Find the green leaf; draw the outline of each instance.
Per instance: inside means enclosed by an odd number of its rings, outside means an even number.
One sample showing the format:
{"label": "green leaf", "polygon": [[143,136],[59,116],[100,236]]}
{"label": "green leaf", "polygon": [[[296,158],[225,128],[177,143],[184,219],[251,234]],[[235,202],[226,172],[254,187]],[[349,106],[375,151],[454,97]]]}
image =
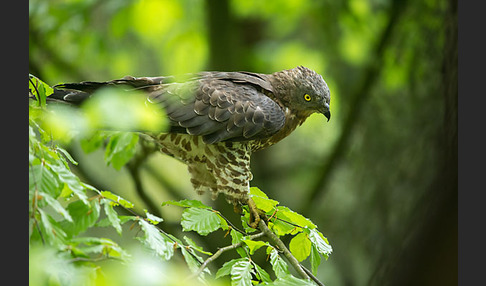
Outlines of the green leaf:
{"label": "green leaf", "polygon": [[46,131],[48,131],[49,135],[56,140],[67,143],[76,136],[79,137],[89,132],[88,122],[80,110],[68,105],[61,105],[57,104],[57,105],[50,106],[41,122]]}
{"label": "green leaf", "polygon": [[135,147],[139,139],[138,134],[130,132],[118,132],[111,136],[105,150],[105,160],[108,165],[112,165],[116,170],[120,170],[134,155],[136,151]]}
{"label": "green leaf", "polygon": [[[236,244],[241,242],[242,241],[244,236],[239,232],[233,229],[230,232],[230,233],[232,240],[232,244]],[[249,248],[247,246],[243,245],[243,246],[236,248],[237,253],[242,257],[249,257],[245,248]]]}
{"label": "green leaf", "polygon": [[267,198],[269,197],[258,188],[256,187],[251,187],[250,190],[250,196],[253,200],[258,208],[266,212],[271,212],[274,208],[280,202]]}
{"label": "green leaf", "polygon": [[[202,263],[193,256],[183,247],[180,248],[185,261],[192,273],[196,273]],[[205,270],[207,270],[209,271],[206,267]]]}
{"label": "green leaf", "polygon": [[111,226],[113,226],[117,232],[117,233],[121,235],[122,231],[121,224],[121,222],[116,211],[113,208],[112,202],[106,199],[102,200],[104,206],[104,210],[109,222],[110,222]]}
{"label": "green leaf", "polygon": [[326,261],[332,252],[332,248],[327,239],[320,232],[315,229],[309,229],[309,234],[308,236],[312,244],[316,246],[316,250],[326,258]]}
{"label": "green leaf", "polygon": [[55,211],[63,216],[67,221],[72,222],[73,222],[72,218],[67,210],[62,206],[60,202],[49,195],[45,193],[41,192],[39,192],[39,194],[42,198],[46,200],[47,204],[52,207]]}
{"label": "green leaf", "polygon": [[259,241],[247,240],[243,240],[244,243],[248,246],[250,251],[250,255],[253,255],[255,251],[264,246],[269,244],[267,242]]}
{"label": "green leaf", "polygon": [[284,277],[291,273],[288,271],[288,266],[285,261],[281,258],[276,249],[272,247],[267,247],[267,254],[270,254],[270,262],[272,266],[272,268],[275,273],[276,277]]}
{"label": "green leaf", "polygon": [[310,261],[312,273],[315,275],[317,275],[318,266],[320,265],[321,259],[320,255],[315,245],[313,244],[312,244],[310,256]]}
{"label": "green leaf", "polygon": [[[107,256],[116,258],[125,259],[131,256],[123,250],[119,245],[110,239],[106,238],[90,237],[77,237],[70,240],[71,243],[79,249],[82,253],[87,254],[91,253],[94,254],[102,254]],[[81,246],[82,244],[87,246]]]}
{"label": "green leaf", "polygon": [[78,164],[68,152],[64,149],[58,146],[55,147],[56,151],[58,151],[62,153],[69,161],[70,162],[74,165],[78,165]]}
{"label": "green leaf", "polygon": [[137,238],[150,248],[155,251],[155,253],[165,260],[169,260],[173,256],[174,252],[174,243],[167,238],[162,234],[160,232],[156,227],[143,219],[139,219],[138,222],[145,234],[143,238]]}
{"label": "green leaf", "polygon": [[216,275],[216,279],[220,278],[221,277],[226,276],[231,274],[231,270],[234,264],[235,264],[241,261],[248,261],[248,258],[239,258],[237,259],[233,259],[224,263],[222,267],[217,271]]}
{"label": "green leaf", "polygon": [[58,161],[56,164],[49,164],[49,165],[59,178],[61,182],[63,182],[69,189],[72,192],[78,196],[78,198],[82,200],[84,204],[88,204],[86,193],[84,187],[79,178],[70,171],[68,167]]}
{"label": "green leaf", "polygon": [[215,212],[204,209],[191,207],[184,210],[182,217],[181,224],[183,228],[183,231],[188,231],[192,230],[197,232],[199,234],[205,236],[210,233],[220,228],[221,224],[220,218]]}
{"label": "green leaf", "polygon": [[162,205],[162,206],[169,205],[173,205],[183,207],[189,207],[207,209],[212,209],[212,208],[202,203],[201,201],[197,200],[191,200],[183,199],[185,200],[175,201],[171,200],[163,202]]}
{"label": "green leaf", "polygon": [[41,209],[39,208],[36,210],[39,212],[41,220],[40,221],[40,228],[42,232],[45,242],[51,245],[58,246],[64,245],[65,243],[66,234],[63,229],[59,224],[59,223]]}
{"label": "green leaf", "polygon": [[46,97],[52,94],[53,90],[50,86],[31,74],[29,74],[29,91],[34,95],[36,99],[39,103],[39,106],[43,107],[46,106]]}
{"label": "green leaf", "polygon": [[156,225],[159,223],[163,221],[163,219],[150,213],[146,210],[144,208],[144,211],[146,215],[148,221],[153,224]]}
{"label": "green leaf", "polygon": [[269,222],[269,227],[273,232],[279,236],[281,236],[295,232],[296,227],[292,225],[277,219],[275,219],[271,221],[273,222]]}
{"label": "green leaf", "polygon": [[212,255],[212,253],[207,251],[204,251],[202,247],[196,244],[193,240],[186,236],[183,236],[184,239],[192,249],[204,254],[208,255]]}
{"label": "green leaf", "polygon": [[105,132],[99,131],[92,133],[89,137],[84,137],[80,139],[80,143],[81,147],[85,153],[90,153],[100,148],[103,144],[104,143],[107,136]]}
{"label": "green leaf", "polygon": [[289,248],[291,252],[298,261],[300,262],[304,260],[310,255],[311,247],[311,242],[308,237],[309,236],[305,233],[299,233],[290,241]]}
{"label": "green leaf", "polygon": [[56,175],[43,164],[38,165],[34,165],[29,167],[29,189],[31,192],[36,191],[41,191],[46,193],[55,198],[59,197],[62,191],[62,187],[58,180]]}
{"label": "green leaf", "polygon": [[[308,228],[312,229],[316,228],[316,225],[311,222],[310,220],[299,214],[293,211],[288,208],[283,206],[279,206],[278,208],[277,206],[277,211],[276,216],[281,219],[299,226],[302,228],[308,227]],[[302,229],[298,230],[301,231]]]}
{"label": "green leaf", "polygon": [[82,232],[86,231],[90,227],[94,225],[99,217],[100,210],[100,206],[96,200],[91,201],[89,204],[85,204],[83,201],[79,200],[69,204],[67,207],[69,213],[73,220],[73,222],[65,225],[65,229],[69,231],[72,236],[75,236]]}
{"label": "green leaf", "polygon": [[256,272],[257,276],[262,282],[267,283],[271,283],[272,281],[269,274],[262,268],[259,265],[252,261],[253,266],[254,265]]}
{"label": "green leaf", "polygon": [[137,130],[144,131],[150,131],[159,132],[164,130],[167,126],[168,121],[161,108],[154,104],[147,104],[146,100],[146,96],[143,92],[136,90],[125,90],[112,86],[98,89],[81,107],[92,129],[118,130],[129,131]]}
{"label": "green leaf", "polygon": [[243,260],[235,263],[231,268],[231,285],[234,286],[252,286],[251,279],[251,273],[252,265],[250,261],[248,260]]}
{"label": "green leaf", "polygon": [[250,195],[253,196],[258,196],[264,198],[268,198],[268,196],[262,191],[257,187],[250,187]]}
{"label": "green leaf", "polygon": [[243,228],[246,233],[252,233],[258,231],[254,228],[252,228],[249,226],[250,214],[248,210],[248,206],[244,206],[243,208],[244,212],[243,211],[244,215],[240,217],[241,221],[241,224]]}
{"label": "green leaf", "polygon": [[117,195],[112,193],[108,191],[101,191],[100,194],[102,196],[105,198],[109,199],[118,204],[119,204],[124,207],[129,209],[134,207],[134,204]]}
{"label": "green leaf", "polygon": [[277,278],[271,285],[274,286],[315,286],[315,284],[309,280],[306,280],[298,278],[290,274]]}

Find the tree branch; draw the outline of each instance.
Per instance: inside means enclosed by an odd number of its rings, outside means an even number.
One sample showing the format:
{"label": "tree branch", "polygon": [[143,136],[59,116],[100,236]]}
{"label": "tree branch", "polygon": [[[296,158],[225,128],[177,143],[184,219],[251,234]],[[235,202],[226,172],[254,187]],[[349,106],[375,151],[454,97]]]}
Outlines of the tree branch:
{"label": "tree branch", "polygon": [[309,280],[311,279],[309,275],[307,274],[298,261],[291,253],[287,248],[284,243],[280,240],[278,236],[271,231],[267,226],[264,220],[260,220],[259,225],[259,229],[267,236],[271,243],[272,243],[279,249],[283,252],[283,254],[287,259],[292,266],[302,278]]}
{"label": "tree branch", "polygon": [[135,156],[131,161],[126,164],[126,167],[134,183],[136,191],[138,195],[146,205],[149,212],[157,216],[162,217],[162,215],[158,207],[148,195],[145,190],[142,183],[140,176],[140,168],[148,157],[148,156],[154,152],[154,149],[145,145],[143,139],[140,145],[142,149],[140,153],[135,155]]}
{"label": "tree branch", "polygon": [[[197,271],[192,275],[187,280],[197,277],[202,273],[209,263],[213,262],[215,260],[223,253],[227,251],[235,249],[242,246],[244,242],[242,240],[241,242],[234,244],[221,248],[214,254],[211,257],[207,258]],[[249,240],[253,240],[261,237],[265,234],[263,232],[249,236]]]}

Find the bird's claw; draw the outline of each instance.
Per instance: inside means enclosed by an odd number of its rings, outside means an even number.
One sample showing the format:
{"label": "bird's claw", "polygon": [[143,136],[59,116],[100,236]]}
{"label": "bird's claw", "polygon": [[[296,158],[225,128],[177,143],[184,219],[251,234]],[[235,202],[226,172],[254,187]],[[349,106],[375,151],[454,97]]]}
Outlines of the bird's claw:
{"label": "bird's claw", "polygon": [[250,197],[248,200],[248,205],[250,213],[249,221],[249,225],[250,227],[255,229],[258,228],[259,223],[261,219],[257,208],[255,203]]}

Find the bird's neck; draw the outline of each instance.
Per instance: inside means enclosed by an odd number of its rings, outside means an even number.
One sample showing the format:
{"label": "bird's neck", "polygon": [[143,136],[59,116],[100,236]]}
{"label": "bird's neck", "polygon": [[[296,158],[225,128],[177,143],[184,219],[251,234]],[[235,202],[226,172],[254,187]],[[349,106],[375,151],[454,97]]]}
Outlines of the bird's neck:
{"label": "bird's neck", "polygon": [[289,107],[290,105],[291,88],[293,88],[294,80],[290,74],[289,70],[284,70],[277,72],[273,73],[268,79],[273,87],[274,99],[283,107]]}
{"label": "bird's neck", "polygon": [[262,140],[255,140],[252,147],[252,151],[257,151],[265,148],[277,143],[292,133],[298,126],[302,125],[307,118],[311,114],[307,114],[296,113],[285,107],[285,123],[283,127],[276,133],[270,137]]}

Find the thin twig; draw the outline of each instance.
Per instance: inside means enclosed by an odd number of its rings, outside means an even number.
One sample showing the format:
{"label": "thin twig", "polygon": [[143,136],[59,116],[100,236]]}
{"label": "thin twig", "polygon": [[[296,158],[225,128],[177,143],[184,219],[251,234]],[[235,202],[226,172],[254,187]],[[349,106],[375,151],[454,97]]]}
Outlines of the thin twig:
{"label": "thin twig", "polygon": [[246,236],[247,235],[249,234],[247,233],[246,232],[239,229],[228,219],[220,212],[219,211],[215,211],[218,215],[226,221],[231,227],[233,229],[236,231],[237,231]]}
{"label": "thin twig", "polygon": [[[282,252],[289,262],[300,275],[305,279],[311,279],[320,286],[325,286],[322,282],[318,280],[318,278],[313,275],[312,272],[299,263],[297,259],[292,255],[285,245],[279,238],[279,237],[272,232],[267,226],[265,222],[260,221],[259,227],[262,232],[265,233],[270,240],[275,243]],[[283,221],[296,226],[303,228],[302,226],[299,226],[289,222],[282,220]]]}
{"label": "thin twig", "polygon": [[142,200],[147,207],[150,213],[154,214],[161,217],[162,215],[157,205],[153,201],[147,193],[142,183],[140,176],[140,168],[151,154],[157,150],[146,144],[146,140],[141,140],[140,143],[141,150],[125,165],[134,183],[136,191],[138,195]]}
{"label": "thin twig", "polygon": [[318,280],[318,278],[313,275],[312,272],[302,265],[300,265],[304,271],[308,274],[310,278],[320,286],[325,286],[322,282]]}
{"label": "thin twig", "polygon": [[[189,275],[188,280],[197,277],[202,273],[209,263],[213,262],[215,260],[223,253],[227,251],[235,249],[242,246],[244,242],[240,241],[241,242],[237,243],[221,248],[214,254],[211,257],[207,258],[197,271],[190,276]],[[260,233],[249,236],[249,240],[254,240],[263,236],[264,234],[265,233],[261,232]]]}
{"label": "thin twig", "polygon": [[319,284],[319,283],[323,284],[314,276],[309,276],[303,268],[298,261],[291,253],[285,245],[279,238],[278,236],[271,231],[263,220],[260,220],[259,224],[259,228],[278,249],[282,251],[284,255],[292,266],[302,278],[309,280],[311,279],[315,281]]}

